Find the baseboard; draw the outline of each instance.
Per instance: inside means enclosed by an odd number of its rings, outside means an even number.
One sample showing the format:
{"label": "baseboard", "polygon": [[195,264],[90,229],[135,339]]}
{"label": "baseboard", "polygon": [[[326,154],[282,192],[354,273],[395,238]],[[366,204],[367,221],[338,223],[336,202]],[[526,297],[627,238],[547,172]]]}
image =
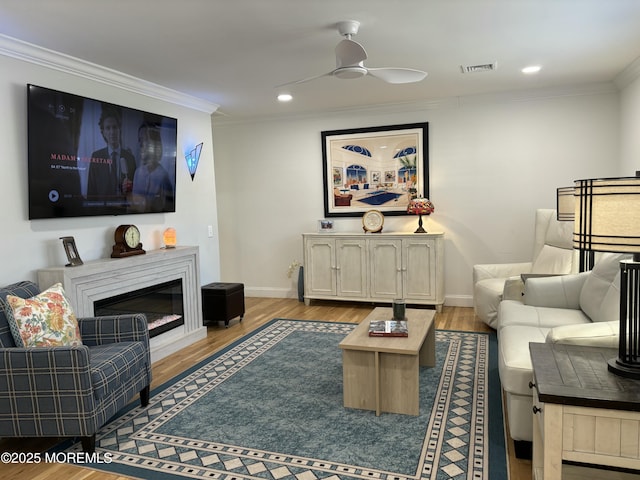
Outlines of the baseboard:
{"label": "baseboard", "polygon": [[446,306],[469,307],[473,307],[473,296],[469,295],[445,295],[445,301],[444,305]]}
{"label": "baseboard", "polygon": [[297,291],[292,289],[279,288],[259,287],[247,287],[245,284],[244,291],[246,297],[273,298],[297,298]]}
{"label": "baseboard", "polygon": [[[297,298],[298,296],[297,291],[292,289],[261,287],[248,287],[245,285],[244,292],[247,297],[279,298]],[[473,296],[469,295],[445,295],[445,299],[444,306],[473,307]]]}

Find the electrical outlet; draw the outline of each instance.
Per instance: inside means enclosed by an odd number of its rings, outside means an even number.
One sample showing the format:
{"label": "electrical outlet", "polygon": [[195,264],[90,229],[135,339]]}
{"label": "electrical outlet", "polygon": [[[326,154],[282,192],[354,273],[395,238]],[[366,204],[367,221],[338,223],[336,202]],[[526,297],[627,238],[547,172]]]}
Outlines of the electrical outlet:
{"label": "electrical outlet", "polygon": [[212,225],[208,225],[207,229],[208,233],[208,237],[210,238],[214,236],[213,226]]}

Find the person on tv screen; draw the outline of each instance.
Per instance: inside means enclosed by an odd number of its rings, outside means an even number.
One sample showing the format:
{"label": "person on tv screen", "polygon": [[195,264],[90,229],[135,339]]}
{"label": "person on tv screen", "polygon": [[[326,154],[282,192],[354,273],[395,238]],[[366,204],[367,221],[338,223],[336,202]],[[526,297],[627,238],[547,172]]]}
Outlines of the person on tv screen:
{"label": "person on tv screen", "polygon": [[99,126],[101,134],[107,146],[92,153],[89,168],[87,186],[87,200],[92,201],[103,201],[115,206],[126,205],[127,197],[132,191],[134,173],[136,169],[135,157],[128,148],[122,148],[121,141],[122,119],[120,110],[116,107],[110,106],[104,106],[99,120]]}
{"label": "person on tv screen", "polygon": [[168,172],[160,163],[163,156],[163,150],[160,130],[153,124],[145,123],[139,128],[138,135],[141,163],[135,172],[133,182],[133,210],[140,212],[161,212],[168,208],[167,204],[173,200],[173,189]]}

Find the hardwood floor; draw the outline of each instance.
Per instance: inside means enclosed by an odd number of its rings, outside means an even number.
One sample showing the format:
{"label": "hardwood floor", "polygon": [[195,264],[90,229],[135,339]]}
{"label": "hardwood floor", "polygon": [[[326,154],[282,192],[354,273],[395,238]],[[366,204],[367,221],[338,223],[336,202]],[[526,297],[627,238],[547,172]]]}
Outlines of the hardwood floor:
{"label": "hardwood floor", "polygon": [[[152,389],[157,387],[196,363],[206,358],[214,352],[274,318],[283,318],[360,323],[374,308],[372,304],[339,302],[315,302],[309,307],[294,299],[264,298],[246,298],[246,312],[243,322],[233,320],[228,329],[222,324],[208,327],[208,337],[154,364]],[[68,480],[123,480],[127,477],[96,471],[86,468],[62,464],[31,464],[27,465],[7,464],[0,464],[0,478],[22,480],[28,478],[34,480],[45,480],[51,478],[64,478]],[[490,331],[489,327],[475,317],[472,308],[456,307],[444,307],[442,312],[436,315],[436,328],[441,329],[471,331]],[[0,452],[42,452],[56,443],[57,439],[0,439]],[[531,462],[517,459],[513,454],[513,442],[508,438],[510,480],[531,480]]]}

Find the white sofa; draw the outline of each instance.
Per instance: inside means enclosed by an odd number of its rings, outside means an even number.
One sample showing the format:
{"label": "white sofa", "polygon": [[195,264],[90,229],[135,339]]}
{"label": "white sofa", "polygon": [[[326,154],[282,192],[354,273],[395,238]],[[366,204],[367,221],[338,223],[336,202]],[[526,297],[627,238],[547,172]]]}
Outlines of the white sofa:
{"label": "white sofa", "polygon": [[578,344],[614,348],[618,347],[620,260],[629,256],[607,253],[600,256],[592,271],[575,274],[527,279],[524,288],[524,296],[519,299],[504,299],[498,307],[498,326],[499,374],[506,401],[510,434],[515,441],[532,441],[532,392],[528,384],[533,380],[531,360],[528,346],[529,342],[545,342]]}
{"label": "white sofa", "polygon": [[[484,322],[493,328],[497,327],[497,314],[498,306],[503,297],[505,282],[509,279],[520,281],[520,275],[525,273],[558,274],[574,273],[578,271],[578,254],[573,249],[572,239],[573,231],[573,222],[559,222],[556,218],[556,210],[550,209],[537,209],[535,217],[535,231],[532,260],[527,262],[496,264],[479,264],[473,266],[474,304],[475,314]],[[517,287],[521,291],[523,286]]]}

